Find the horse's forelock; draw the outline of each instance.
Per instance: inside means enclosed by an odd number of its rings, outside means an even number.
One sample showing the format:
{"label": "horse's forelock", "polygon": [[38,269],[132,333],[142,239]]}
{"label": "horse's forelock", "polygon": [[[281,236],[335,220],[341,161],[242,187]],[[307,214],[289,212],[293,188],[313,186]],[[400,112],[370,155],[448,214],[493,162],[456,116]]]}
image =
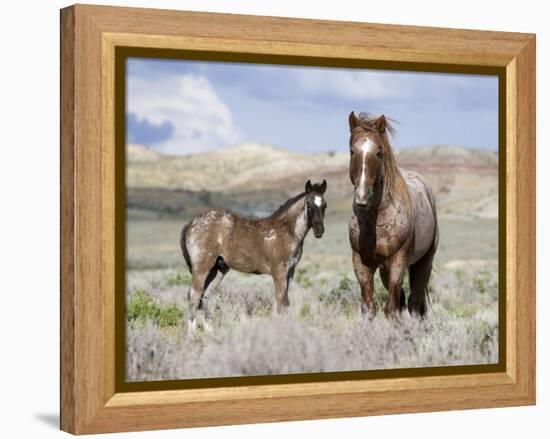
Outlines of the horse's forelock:
{"label": "horse's forelock", "polygon": [[319,193],[323,192],[322,191],[322,188],[323,184],[321,183],[314,183],[312,187],[312,191]]}

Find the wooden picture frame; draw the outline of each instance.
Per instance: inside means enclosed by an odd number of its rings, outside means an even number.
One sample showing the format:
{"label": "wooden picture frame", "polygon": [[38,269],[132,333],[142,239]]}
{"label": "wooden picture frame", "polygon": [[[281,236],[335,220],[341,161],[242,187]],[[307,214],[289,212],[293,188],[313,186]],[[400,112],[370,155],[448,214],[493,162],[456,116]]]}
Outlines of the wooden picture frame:
{"label": "wooden picture frame", "polygon": [[[61,429],[76,434],[262,422],[266,422],[535,404],[535,35],[527,34],[446,29],[175,11],[77,5],[61,10]],[[500,239],[506,249],[505,264],[501,264],[504,296],[500,323],[506,323],[502,362],[496,368],[482,372],[454,373],[452,368],[438,374],[376,375],[363,379],[311,380],[270,384],[227,385],[173,390],[121,391],[117,383],[115,356],[117,341],[115,292],[117,283],[115,235],[124,231],[116,215],[117,122],[115,117],[116,53],[120,48],[144,48],[169,51],[192,51],[222,60],[243,53],[257,60],[300,60],[302,64],[385,66],[407,70],[476,72],[485,69],[499,75],[501,104],[505,109],[500,118],[500,145],[504,164],[500,174],[506,201],[500,208],[502,223]]]}

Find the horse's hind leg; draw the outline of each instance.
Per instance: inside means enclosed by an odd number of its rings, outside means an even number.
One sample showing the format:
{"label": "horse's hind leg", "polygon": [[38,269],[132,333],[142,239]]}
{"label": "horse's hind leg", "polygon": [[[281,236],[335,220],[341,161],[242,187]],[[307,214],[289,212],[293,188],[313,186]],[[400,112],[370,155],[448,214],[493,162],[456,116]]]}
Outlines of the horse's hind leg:
{"label": "horse's hind leg", "polygon": [[[221,257],[218,257],[216,264],[211,270],[206,278],[204,286],[204,293],[201,301],[198,308],[203,310],[206,318],[208,318],[208,308],[207,303],[211,293],[217,289],[224,277],[229,271],[229,267],[226,265]],[[206,321],[204,323],[206,329],[210,329],[210,327]]]}
{"label": "horse's hind leg", "polygon": [[189,302],[189,328],[195,331],[197,322],[197,311],[203,307],[203,297],[206,289],[215,278],[217,273],[217,268],[212,260],[212,262],[208,264],[203,263],[193,265],[192,281],[188,296]]}
{"label": "horse's hind leg", "polygon": [[414,264],[409,267],[409,280],[411,292],[408,303],[408,309],[410,314],[422,317],[426,314],[427,308],[427,303],[426,303],[428,283],[432,269],[433,260],[435,252],[430,250],[423,257]]}
{"label": "horse's hind leg", "polygon": [[229,267],[223,263],[223,260],[220,261],[221,258],[218,258],[215,266],[211,270],[205,281],[204,289],[204,293],[203,297],[209,294],[217,288],[229,270]]}
{"label": "horse's hind leg", "polygon": [[[197,267],[193,267],[192,283],[189,294],[189,326],[192,330],[196,330],[197,320],[197,314],[199,310],[205,310],[204,302],[205,294],[210,292],[217,288],[225,275],[230,269],[219,256],[216,261],[209,268],[205,269],[209,265],[203,264],[200,265],[201,269]],[[211,329],[205,319],[202,324],[206,330]]]}

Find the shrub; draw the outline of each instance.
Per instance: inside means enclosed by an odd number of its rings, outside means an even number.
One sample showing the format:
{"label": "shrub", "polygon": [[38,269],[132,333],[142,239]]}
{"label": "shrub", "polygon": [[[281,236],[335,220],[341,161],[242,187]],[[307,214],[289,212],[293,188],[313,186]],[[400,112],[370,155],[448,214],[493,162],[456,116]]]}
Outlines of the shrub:
{"label": "shrub", "polygon": [[192,280],[192,277],[190,273],[184,272],[186,273],[177,272],[176,273],[168,277],[167,278],[165,282],[166,282],[166,286],[177,286],[190,285]]}
{"label": "shrub", "polygon": [[132,294],[127,303],[126,311],[127,315],[127,319],[130,324],[143,326],[148,320],[152,320],[154,324],[160,328],[172,327],[178,325],[182,322],[183,314],[180,308],[174,304],[164,305],[160,304],[147,293],[141,289],[137,289]]}
{"label": "shrub", "polygon": [[306,319],[311,313],[311,307],[309,303],[304,303],[300,309],[299,313],[299,317],[302,319]]}
{"label": "shrub", "polygon": [[[182,321],[188,298],[166,285],[170,282],[182,282],[173,269],[143,273],[134,271],[129,274],[130,293],[127,304],[128,321],[127,342],[127,377],[129,381],[183,379],[207,377],[356,370],[496,363],[499,351],[497,283],[497,274],[483,267],[466,271],[445,270],[433,277],[433,302],[425,320],[416,320],[403,312],[397,321],[386,319],[381,309],[388,294],[377,274],[375,278],[375,299],[380,309],[375,319],[364,319],[360,312],[360,288],[352,272],[326,272],[311,278],[312,288],[290,288],[290,309],[281,316],[274,313],[273,282],[268,276],[247,276],[235,273],[216,290],[205,295],[205,314],[211,330],[188,334]],[[475,283],[482,283],[487,290],[481,293]]]}
{"label": "shrub", "polygon": [[498,292],[498,288],[497,277],[492,275],[492,273],[486,270],[482,270],[475,274],[473,281],[473,286],[475,290],[481,294],[491,293],[496,297]]}
{"label": "shrub", "polygon": [[308,270],[304,268],[298,268],[295,273],[294,280],[297,284],[304,288],[309,288],[313,286],[313,281],[307,276]]}
{"label": "shrub", "polygon": [[328,303],[338,303],[347,304],[350,300],[350,294],[355,286],[352,281],[347,275],[343,275],[340,279],[338,284],[327,293],[329,294],[324,293],[324,292],[320,294],[320,301]]}

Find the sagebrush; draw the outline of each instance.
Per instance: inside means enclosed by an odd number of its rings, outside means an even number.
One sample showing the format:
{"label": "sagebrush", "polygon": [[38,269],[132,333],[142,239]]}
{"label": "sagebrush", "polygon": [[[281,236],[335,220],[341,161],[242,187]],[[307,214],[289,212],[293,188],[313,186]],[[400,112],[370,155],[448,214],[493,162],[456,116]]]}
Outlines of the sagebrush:
{"label": "sagebrush", "polygon": [[[486,269],[448,271],[434,276],[432,283],[433,294],[427,319],[421,321],[410,317],[405,311],[399,320],[387,320],[381,312],[372,320],[365,319],[360,312],[359,287],[351,272],[330,277],[298,275],[290,291],[291,307],[285,315],[275,315],[273,311],[273,287],[268,277],[230,273],[220,288],[204,300],[212,332],[200,330],[191,334],[187,332],[187,289],[190,278],[173,269],[163,270],[130,271],[128,277],[129,297],[127,303],[127,379],[132,381],[336,371],[496,363],[498,359],[498,313],[497,282],[495,271]],[[387,294],[378,279],[376,297],[381,303]]]}

